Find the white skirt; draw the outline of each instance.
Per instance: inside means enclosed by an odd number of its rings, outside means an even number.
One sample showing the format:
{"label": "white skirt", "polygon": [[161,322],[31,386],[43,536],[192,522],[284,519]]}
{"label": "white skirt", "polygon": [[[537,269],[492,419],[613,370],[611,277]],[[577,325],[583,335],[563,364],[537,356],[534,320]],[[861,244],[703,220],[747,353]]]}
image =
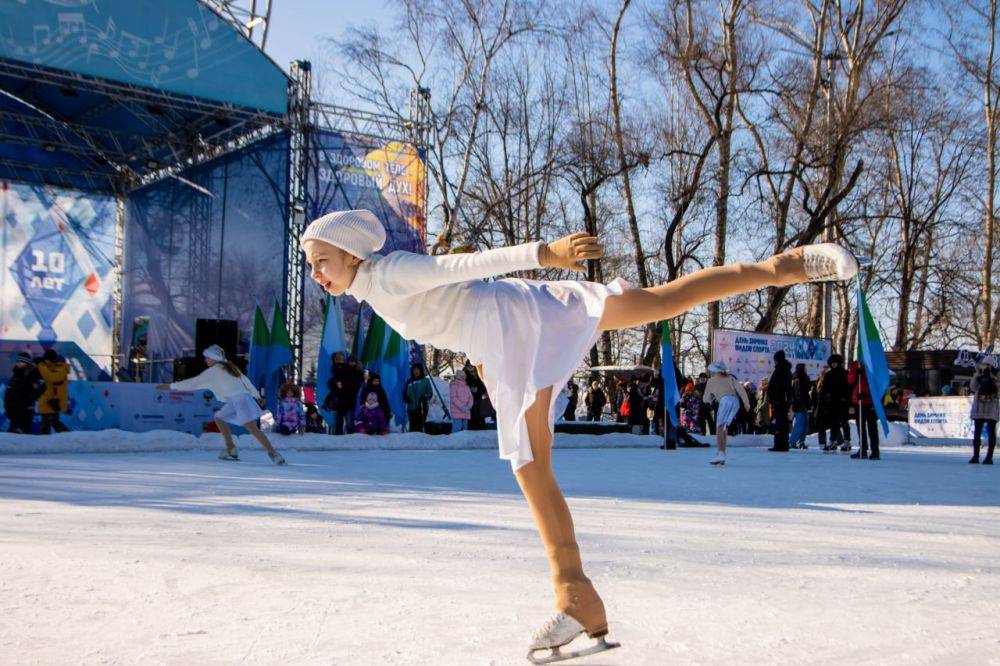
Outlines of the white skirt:
{"label": "white skirt", "polygon": [[716,424],[717,428],[728,427],[732,422],[739,410],[740,406],[740,400],[737,396],[727,395],[720,399],[717,413]]}
{"label": "white skirt", "polygon": [[[500,458],[510,461],[515,470],[533,460],[524,414],[534,401],[538,391],[550,386],[555,387],[554,396],[565,385],[600,335],[598,327],[607,297],[634,287],[627,282],[618,278],[609,285],[580,281],[559,281],[549,282],[513,279],[480,284],[475,290],[473,303],[466,314],[462,329],[462,349],[473,364],[483,365],[483,379],[497,413],[497,426]],[[549,407],[549,426],[553,428],[555,420],[555,399]]]}
{"label": "white skirt", "polygon": [[239,394],[228,399],[219,411],[215,413],[214,417],[232,424],[242,426],[249,422],[256,421],[263,413],[256,399],[248,394]]}

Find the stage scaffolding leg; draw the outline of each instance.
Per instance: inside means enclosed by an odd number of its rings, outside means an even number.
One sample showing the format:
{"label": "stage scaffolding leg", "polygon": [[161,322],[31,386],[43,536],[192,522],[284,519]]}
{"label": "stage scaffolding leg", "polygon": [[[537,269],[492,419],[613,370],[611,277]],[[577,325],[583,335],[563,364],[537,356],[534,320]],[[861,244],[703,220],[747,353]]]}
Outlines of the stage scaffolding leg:
{"label": "stage scaffolding leg", "polygon": [[110,363],[110,370],[113,381],[118,381],[118,372],[121,366],[122,349],[123,315],[122,309],[123,279],[122,270],[123,266],[125,221],[125,202],[124,195],[119,195],[116,199],[115,250],[112,337],[112,345]]}
{"label": "stage scaffolding leg", "polygon": [[286,316],[293,357],[290,380],[299,383],[302,379],[302,358],[304,319],[304,256],[297,241],[304,230],[306,219],[306,180],[308,171],[311,81],[311,63],[302,59],[291,63],[288,102],[288,115],[290,123],[289,150],[288,226],[286,288]]}

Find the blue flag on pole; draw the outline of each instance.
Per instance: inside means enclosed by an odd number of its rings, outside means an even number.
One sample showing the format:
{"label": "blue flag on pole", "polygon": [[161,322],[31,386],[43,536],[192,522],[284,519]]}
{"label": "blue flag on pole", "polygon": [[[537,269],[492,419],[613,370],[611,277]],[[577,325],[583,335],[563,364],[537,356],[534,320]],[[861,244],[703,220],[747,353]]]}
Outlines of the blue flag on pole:
{"label": "blue flag on pole", "polygon": [[321,408],[329,394],[328,383],[332,375],[333,360],[332,355],[337,352],[346,353],[346,338],[344,330],[343,314],[341,309],[339,300],[327,294],[326,311],[317,364],[316,394],[317,406],[322,416],[330,425],[334,425],[334,413]]}
{"label": "blue flag on pole", "polygon": [[266,382],[268,366],[268,354],[270,342],[270,334],[263,314],[259,305],[256,305],[253,332],[249,353],[247,376],[258,389],[262,388]]}
{"label": "blue flag on pole", "polygon": [[663,321],[661,340],[661,372],[663,380],[663,386],[665,410],[672,424],[675,428],[679,425],[677,413],[677,409],[680,399],[677,383],[669,325],[667,321]]}
{"label": "blue flag on pole", "polygon": [[275,415],[277,411],[278,399],[278,392],[283,381],[283,372],[285,367],[292,362],[293,358],[290,339],[284,316],[281,310],[280,303],[276,300],[274,306],[274,310],[270,332],[270,344],[268,350],[267,379],[265,386],[265,400],[267,408]]}
{"label": "blue flag on pole", "polygon": [[859,332],[858,345],[858,355],[864,367],[865,372],[875,411],[882,426],[883,433],[888,436],[889,428],[884,409],[883,400],[890,381],[889,370],[879,332],[870,312],[865,296],[858,278],[857,283],[857,297]]}
{"label": "blue flag on pole", "polygon": [[380,370],[382,384],[386,392],[393,415],[393,419],[400,428],[405,428],[408,417],[403,391],[410,372],[408,346],[398,333],[386,324],[385,329],[386,340]]}

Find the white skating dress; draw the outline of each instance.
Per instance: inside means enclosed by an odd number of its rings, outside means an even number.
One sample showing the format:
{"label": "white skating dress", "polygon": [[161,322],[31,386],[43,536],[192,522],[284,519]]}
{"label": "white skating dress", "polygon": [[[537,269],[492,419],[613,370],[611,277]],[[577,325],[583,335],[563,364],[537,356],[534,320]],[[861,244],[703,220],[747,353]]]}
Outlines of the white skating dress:
{"label": "white skating dress", "polygon": [[[366,301],[386,322],[406,339],[466,353],[473,364],[483,365],[483,379],[496,410],[500,458],[509,460],[515,470],[533,460],[524,416],[538,391],[552,385],[558,391],[569,379],[579,363],[599,337],[598,327],[607,297],[631,287],[620,279],[607,286],[586,281],[541,281],[506,279],[486,283],[482,279],[511,272],[540,268],[538,256],[541,242],[469,254],[430,256],[397,251],[362,263],[347,293],[359,300]],[[555,422],[554,402],[549,408],[550,427]]]}
{"label": "white skating dress", "polygon": [[171,389],[184,391],[211,390],[217,399],[225,404],[214,416],[229,423],[241,426],[260,417],[263,413],[259,406],[256,398],[258,391],[245,375],[233,376],[220,365],[216,363],[195,377],[171,383]]}

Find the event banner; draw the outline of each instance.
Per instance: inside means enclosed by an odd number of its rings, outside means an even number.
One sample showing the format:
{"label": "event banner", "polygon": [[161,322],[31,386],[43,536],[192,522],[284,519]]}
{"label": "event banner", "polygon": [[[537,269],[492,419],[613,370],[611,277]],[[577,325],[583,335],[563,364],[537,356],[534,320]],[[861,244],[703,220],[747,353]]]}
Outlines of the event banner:
{"label": "event banner", "polygon": [[[61,419],[71,430],[88,431],[115,429],[133,432],[144,432],[154,430],[171,430],[200,435],[213,420],[215,412],[221,405],[209,391],[186,392],[157,390],[154,384],[71,381],[68,387],[68,400],[69,414],[62,414]],[[0,429],[6,430],[7,424],[0,411]],[[0,383],[0,400],[6,388],[5,383]]]}
{"label": "event banner", "polygon": [[313,167],[308,175],[308,216],[310,220],[334,210],[369,209],[379,217],[386,229],[387,240],[383,253],[401,249],[423,254],[426,239],[425,196],[425,168],[423,156],[410,144],[339,132],[324,130],[313,133],[313,153],[310,163]]}
{"label": "event banner", "polygon": [[8,341],[73,343],[103,370],[109,371],[112,340],[114,277],[115,200],[110,197],[48,187],[3,182],[0,186],[0,214],[3,226],[0,241],[0,339]]}
{"label": "event banner", "polygon": [[712,350],[712,361],[723,361],[729,370],[737,379],[759,385],[760,380],[769,377],[774,369],[773,354],[782,349],[794,369],[797,363],[803,363],[810,377],[815,379],[831,353],[832,343],[827,339],[770,334],[726,329],[716,329],[714,336]]}
{"label": "event banner", "polygon": [[202,433],[206,424],[212,422],[215,409],[219,405],[210,391],[187,392],[157,390],[154,384],[97,382],[69,382],[69,404],[71,412],[62,419],[72,430],[95,430],[116,429],[134,432],[144,432],[152,430],[174,430],[198,435]]}
{"label": "event banner", "polygon": [[[411,144],[331,130],[319,130],[311,134],[310,168],[307,177],[307,220],[312,220],[330,212],[357,209],[369,209],[381,220],[386,232],[386,242],[379,254],[402,250],[422,254],[426,252],[425,156]],[[323,321],[321,304],[326,298],[312,280],[307,280],[304,319],[304,357],[307,370],[318,352]],[[341,301],[349,344],[353,344],[359,305],[349,296]]]}
{"label": "event banner", "polygon": [[908,402],[908,417],[909,435],[911,439],[922,438],[971,440],[973,433],[973,423],[970,417],[973,397],[969,396],[955,396],[951,397],[929,397],[911,398]]}

